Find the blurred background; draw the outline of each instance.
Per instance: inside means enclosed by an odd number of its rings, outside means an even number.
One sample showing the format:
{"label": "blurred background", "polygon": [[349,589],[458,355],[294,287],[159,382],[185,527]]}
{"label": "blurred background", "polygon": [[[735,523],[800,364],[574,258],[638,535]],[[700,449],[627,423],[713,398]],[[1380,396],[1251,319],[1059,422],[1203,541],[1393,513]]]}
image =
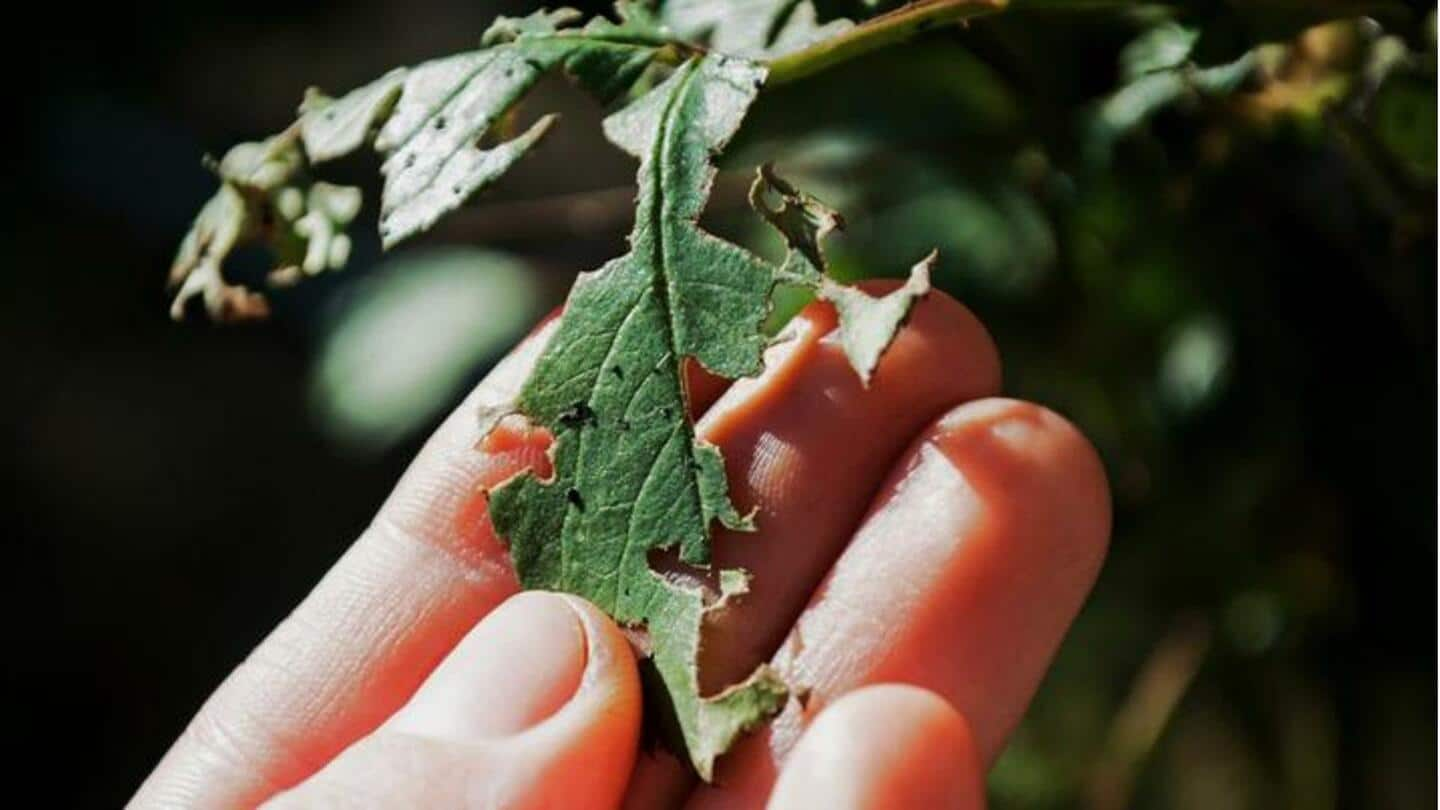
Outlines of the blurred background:
{"label": "blurred background", "polygon": [[[845,213],[852,228],[830,250],[845,277],[899,275],[934,245],[942,255],[938,283],[978,312],[1000,343],[1009,394],[1045,402],[1080,425],[1102,451],[1114,489],[1117,522],[1110,560],[1028,717],[991,777],[995,808],[1414,808],[1436,803],[1436,421],[1436,103],[1434,7],[1399,3],[1198,3],[1177,14],[1162,7],[1015,0],[1014,11],[876,55],[764,97],[728,157],[706,223],[771,258],[780,249],[743,203],[752,165],[763,158]],[[524,3],[365,0],[282,5],[142,2],[90,10],[16,29],[4,235],[3,357],[14,554],[6,677],[24,748],[44,761],[62,758],[89,775],[65,781],[57,806],[117,806],[132,792],[210,690],[307,590],[361,529],[432,425],[538,315],[560,301],[573,275],[623,251],[634,167],[598,136],[599,109],[561,80],[544,83],[526,109],[564,113],[553,137],[496,188],[417,243],[384,258],[366,227],[350,269],[274,296],[271,320],[239,329],[169,321],[163,279],[178,240],[215,185],[199,157],[285,127],[306,85],[342,92],[395,66],[472,47],[494,14],[530,11]],[[373,190],[374,165],[359,161],[339,175]],[[240,276],[264,271],[259,257],[239,256]]]}

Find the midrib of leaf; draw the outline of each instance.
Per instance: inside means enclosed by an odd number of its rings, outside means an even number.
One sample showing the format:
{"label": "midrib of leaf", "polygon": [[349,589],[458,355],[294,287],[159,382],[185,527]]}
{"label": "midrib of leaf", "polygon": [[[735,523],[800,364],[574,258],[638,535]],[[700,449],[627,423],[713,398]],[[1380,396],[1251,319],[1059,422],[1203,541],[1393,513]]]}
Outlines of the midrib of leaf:
{"label": "midrib of leaf", "polygon": [[[668,223],[674,221],[672,196],[664,193],[671,169],[670,162],[664,159],[673,149],[675,107],[688,96],[698,62],[691,58],[678,69],[684,71],[683,83],[670,98],[660,119],[661,137],[656,139],[656,147],[650,158],[656,170],[651,173],[651,195],[644,214],[650,223],[650,232],[655,243],[650,249],[656,271],[652,276],[651,283],[659,305],[667,316],[663,320],[665,329],[664,340],[669,349],[664,361],[676,366],[677,399],[683,408],[688,406],[684,385],[683,359],[675,336],[678,332],[675,309],[671,304],[671,283]],[[682,439],[693,443],[693,431],[687,415],[682,413],[636,493],[636,504],[641,501],[659,464],[658,459],[675,439],[677,431]],[[639,511],[632,509],[627,525],[627,535],[620,559],[623,563],[631,551],[637,534],[635,523]],[[686,490],[696,513],[704,515],[699,485]]]}
{"label": "midrib of leaf", "polygon": [[667,248],[670,241],[667,223],[675,221],[671,195],[664,194],[671,169],[670,162],[663,158],[672,152],[675,129],[673,123],[675,108],[687,95],[694,77],[696,62],[690,59],[681,67],[685,72],[683,84],[669,101],[661,119],[662,135],[657,140],[657,148],[651,159],[657,168],[652,174],[650,211],[646,212],[651,225],[651,232],[657,236],[652,252],[658,272],[652,281],[659,302],[666,315],[666,342],[670,349],[670,355],[677,366],[677,378],[681,383],[681,400],[684,401],[683,372],[679,347],[675,337],[679,328],[675,320],[675,310],[671,305],[671,289],[670,256]]}
{"label": "midrib of leaf", "polygon": [[[637,215],[637,221],[647,221],[650,227],[640,232],[650,234],[651,244],[646,246],[656,271],[651,274],[650,285],[658,305],[667,316],[662,320],[668,353],[657,363],[673,363],[676,367],[676,380],[681,383],[676,397],[684,404],[683,371],[676,335],[675,311],[671,304],[668,223],[674,220],[672,195],[666,194],[671,168],[665,157],[672,152],[676,130],[673,124],[676,106],[686,98],[695,73],[697,61],[689,60],[676,69],[683,72],[678,85],[659,118],[661,130],[649,159],[652,170],[647,178],[650,192]],[[597,393],[629,321],[645,303],[643,292],[632,305],[625,319],[615,331],[586,402],[593,412]],[[688,420],[677,420],[670,437],[663,443],[635,496],[635,502],[639,502],[659,465],[658,460],[674,440],[677,432],[688,439],[691,432],[683,429]],[[632,508],[628,518],[627,535],[615,568],[619,570],[631,552],[637,535],[635,523],[639,513]],[[585,449],[593,431],[579,431],[575,480],[586,480]],[[561,543],[561,570],[569,575],[571,543]],[[686,492],[696,513],[704,514],[698,488]],[[645,388],[642,382],[631,393],[625,412]],[[571,530],[573,513],[567,512],[563,524],[564,530]],[[614,604],[619,604],[620,577],[616,576]]]}
{"label": "midrib of leaf", "polygon": [[[707,779],[715,759],[740,732],[776,709],[786,690],[764,666],[713,698],[700,695],[696,655],[708,610],[745,590],[743,571],[721,571],[718,593],[688,578],[674,579],[650,566],[648,551],[670,548],[700,576],[709,567],[711,522],[735,529],[751,528],[730,501],[719,451],[698,439],[686,405],[683,369],[689,355],[725,376],[741,376],[758,367],[760,346],[734,325],[704,322],[695,307],[703,301],[732,308],[740,323],[759,327],[773,274],[756,258],[703,232],[695,223],[713,181],[712,156],[731,138],[763,77],[761,66],[708,56],[689,59],[649,95],[607,121],[607,136],[641,161],[636,217],[628,254],[583,277],[572,290],[569,313],[515,403],[516,410],[554,432],[554,474],[547,482],[526,475],[491,490],[491,514],[497,530],[509,540],[523,586],[562,589],[589,598],[623,624],[649,629],[654,672],[672,707],[656,706],[661,730]],[[714,284],[703,275],[715,260],[714,271],[737,274]]]}
{"label": "midrib of leaf", "polygon": [[[585,403],[595,414],[596,396],[604,380],[605,369],[609,367],[621,342],[627,325],[644,304],[643,292],[632,304],[626,315],[614,332]],[[560,546],[562,575],[567,586],[572,584],[570,578],[571,543],[564,540],[574,536],[572,520],[578,519],[577,512],[567,511],[562,521]],[[632,548],[636,533],[634,527],[636,512],[632,506],[628,522],[627,538],[615,565],[615,593],[610,604],[618,606],[620,602],[618,590],[621,586],[621,578],[618,572],[622,571],[624,562]],[[585,459],[589,456],[584,452],[595,431],[585,430],[583,426],[575,430],[578,434],[574,478],[578,482],[584,480],[587,469]],[[643,382],[632,390],[624,414],[644,389]],[[659,463],[652,463],[646,477],[646,483]],[[636,496],[637,502],[644,488],[643,484]],[[600,419],[597,413],[593,418]]]}

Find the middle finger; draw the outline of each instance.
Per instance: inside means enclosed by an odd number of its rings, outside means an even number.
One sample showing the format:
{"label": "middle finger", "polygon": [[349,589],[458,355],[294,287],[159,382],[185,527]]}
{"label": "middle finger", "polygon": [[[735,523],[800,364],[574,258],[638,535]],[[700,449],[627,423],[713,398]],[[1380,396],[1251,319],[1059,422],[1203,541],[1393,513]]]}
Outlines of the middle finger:
{"label": "middle finger", "polygon": [[[885,354],[868,388],[862,386],[840,347],[831,306],[814,303],[792,321],[780,342],[767,353],[765,370],[759,377],[734,383],[696,425],[699,436],[719,447],[725,458],[732,497],[742,510],[755,507],[758,532],[718,532],[713,561],[720,568],[743,567],[751,573],[750,592],[707,623],[699,668],[703,693],[711,693],[743,678],[772,654],[856,527],[888,469],[923,425],[955,404],[993,394],[999,388],[999,359],[993,343],[977,319],[954,299],[937,292],[917,305],[908,323]],[[641,755],[629,795],[630,807],[664,806],[680,800],[692,783],[687,770],[669,754]],[[872,294],[884,292],[894,283],[866,284]]]}

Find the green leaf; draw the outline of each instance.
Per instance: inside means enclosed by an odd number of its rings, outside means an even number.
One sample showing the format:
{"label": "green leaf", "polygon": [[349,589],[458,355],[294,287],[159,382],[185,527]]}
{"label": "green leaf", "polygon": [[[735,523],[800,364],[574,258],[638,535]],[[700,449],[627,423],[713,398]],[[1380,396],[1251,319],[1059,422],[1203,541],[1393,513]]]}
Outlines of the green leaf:
{"label": "green leaf", "polygon": [[1417,178],[1433,180],[1436,175],[1436,97],[1433,81],[1428,82],[1419,77],[1401,75],[1385,81],[1376,95],[1372,112],[1377,139],[1405,170]]}
{"label": "green leaf", "polygon": [[851,364],[867,388],[881,356],[907,318],[914,304],[930,292],[930,274],[939,254],[933,252],[913,266],[906,282],[899,288],[879,298],[872,297],[855,287],[837,283],[827,277],[821,281],[819,296],[834,303],[838,316],[838,334],[842,348]]}
{"label": "green leaf", "polygon": [[[552,479],[521,476],[491,492],[490,512],[498,531],[507,538],[520,580],[526,587],[562,590],[588,598],[621,623],[648,628],[653,675],[663,686],[678,734],[698,774],[709,780],[715,759],[738,735],[779,708],[787,690],[767,667],[715,696],[701,696],[696,662],[706,612],[744,592],[745,573],[721,570],[716,588],[696,583],[710,563],[710,529],[713,521],[735,530],[752,527],[729,499],[723,462],[716,448],[698,439],[689,420],[682,364],[689,357],[728,379],[757,373],[761,368],[762,332],[775,272],[754,256],[699,229],[696,224],[715,175],[710,159],[731,139],[764,78],[764,68],[752,62],[714,55],[690,59],[652,91],[604,122],[610,140],[640,159],[636,224],[630,236],[630,252],[575,282],[560,326],[519,395],[516,410],[554,433]],[[695,577],[666,576],[652,569],[652,554],[671,548]]]}
{"label": "green leaf", "polygon": [[[749,195],[752,206],[781,233],[791,249],[778,277],[786,283],[811,288],[819,297],[833,302],[838,316],[838,337],[848,360],[867,388],[881,356],[903,324],[915,302],[927,295],[930,289],[930,273],[938,257],[934,251],[913,267],[905,284],[884,296],[875,298],[854,287],[843,285],[825,275],[826,264],[821,246],[824,237],[845,225],[840,215],[813,196],[797,190],[775,172],[771,165],[761,166]],[[769,206],[766,198],[779,197],[780,207]]]}
{"label": "green leaf", "polygon": [[183,316],[186,303],[199,296],[213,319],[224,321],[244,320],[265,317],[270,311],[264,297],[225,281],[221,266],[223,259],[240,243],[255,239],[254,223],[260,220],[250,212],[250,203],[236,186],[226,183],[203,207],[181,243],[169,274],[169,285],[178,289],[171,307],[171,316],[177,320]]}
{"label": "green leaf", "polygon": [[221,264],[235,247],[251,241],[266,244],[277,260],[269,281],[278,285],[293,283],[299,278],[343,265],[350,253],[350,240],[342,231],[358,213],[361,201],[359,189],[311,181],[299,173],[305,161],[292,129],[264,141],[238,144],[212,166],[223,182],[220,189],[202,209],[179,248],[170,273],[170,284],[178,288],[170,314],[179,320],[189,299],[199,296],[214,319],[228,321],[258,318],[269,314],[264,296],[225,282]]}
{"label": "green leaf", "polygon": [[386,249],[429,228],[440,218],[495,182],[538,143],[555,120],[546,115],[520,135],[484,149],[480,145],[545,72],[560,68],[606,103],[627,93],[658,58],[669,57],[677,46],[645,7],[622,1],[617,5],[618,23],[600,17],[579,28],[564,27],[579,17],[573,10],[541,11],[524,18],[501,18],[485,35],[481,49],[394,71],[341,97],[331,98],[312,87],[301,106],[298,122],[265,142],[237,145],[216,167],[223,187],[195,221],[172,266],[171,284],[180,287],[171,311],[178,319],[190,298],[202,297],[211,316],[222,321],[263,315],[268,310],[262,295],[225,283],[221,266],[227,255],[242,243],[256,241],[269,245],[279,260],[271,282],[294,281],[297,266],[308,272],[340,268],[348,255],[349,237],[334,232],[351,218],[333,216],[333,193],[312,194],[311,167],[371,146],[384,158],[380,234]]}
{"label": "green leaf", "polygon": [[1148,73],[1179,66],[1189,60],[1200,35],[1200,29],[1170,21],[1151,28],[1125,46],[1120,53],[1120,62],[1123,79],[1132,81]]}
{"label": "green leaf", "polygon": [[1171,22],[1165,22],[1150,29],[1128,44],[1119,57],[1125,81],[1121,87],[1103,99],[1085,117],[1083,139],[1088,158],[1102,168],[1108,161],[1115,144],[1124,136],[1139,127],[1160,111],[1183,100],[1222,97],[1234,91],[1255,70],[1256,58],[1254,50],[1244,53],[1234,60],[1204,67],[1195,64],[1194,51],[1200,39],[1198,30]]}
{"label": "green leaf", "polygon": [[400,67],[370,84],[355,90],[340,99],[332,99],[316,88],[309,89],[300,107],[299,127],[309,161],[316,164],[350,154],[363,146],[376,126],[390,115],[405,85],[407,70]]}

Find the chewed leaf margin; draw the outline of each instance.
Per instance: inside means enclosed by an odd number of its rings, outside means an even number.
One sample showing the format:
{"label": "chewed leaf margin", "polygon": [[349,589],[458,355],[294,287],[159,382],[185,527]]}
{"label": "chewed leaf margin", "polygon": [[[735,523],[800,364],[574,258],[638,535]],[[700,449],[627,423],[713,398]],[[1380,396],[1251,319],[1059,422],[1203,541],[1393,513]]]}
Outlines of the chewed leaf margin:
{"label": "chewed leaf margin", "polygon": [[930,274],[939,257],[934,251],[913,266],[904,285],[877,299],[855,287],[839,283],[828,276],[822,244],[827,236],[844,228],[844,221],[840,214],[810,194],[800,191],[779,175],[770,163],[760,166],[748,196],[752,207],[782,235],[790,251],[776,275],[780,282],[808,289],[835,306],[838,317],[838,334],[842,349],[863,384],[868,387],[882,356],[908,317],[913,306],[930,292]]}
{"label": "chewed leaf margin", "polygon": [[370,146],[384,159],[380,231],[386,249],[423,231],[500,178],[541,140],[556,119],[545,115],[523,133],[489,147],[479,145],[544,74],[558,67],[605,103],[623,96],[658,62],[674,61],[689,47],[673,39],[645,6],[623,0],[616,5],[618,22],[598,17],[581,27],[570,27],[580,16],[571,8],[537,12],[522,18],[500,18],[484,35],[480,49],[398,70],[335,99],[311,88],[300,106],[297,121],[281,133],[261,141],[237,145],[211,165],[222,185],[200,212],[178,250],[168,277],[175,294],[170,313],[179,320],[192,299],[201,298],[210,317],[221,322],[262,318],[270,311],[264,294],[227,281],[222,264],[242,244],[262,244],[275,256],[268,282],[278,286],[345,265],[352,243],[345,231],[360,210],[360,190],[317,182],[313,168]]}

